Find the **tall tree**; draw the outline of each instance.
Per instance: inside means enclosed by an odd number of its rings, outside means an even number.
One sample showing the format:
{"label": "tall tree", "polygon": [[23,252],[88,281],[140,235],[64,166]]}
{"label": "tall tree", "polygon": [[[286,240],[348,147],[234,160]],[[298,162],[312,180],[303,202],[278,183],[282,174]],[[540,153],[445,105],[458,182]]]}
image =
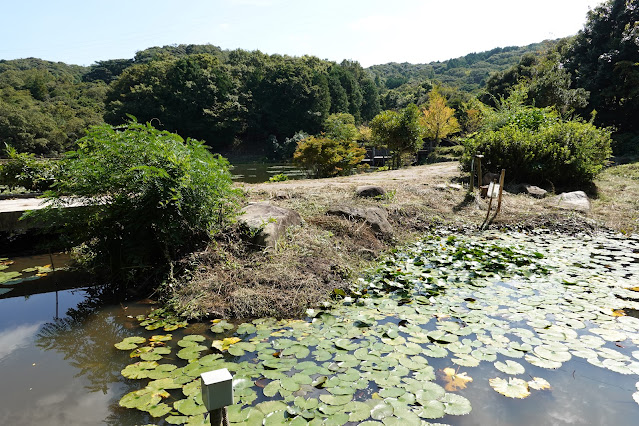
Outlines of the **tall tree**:
{"label": "tall tree", "polygon": [[219,148],[231,142],[236,133],[242,129],[244,106],[238,103],[238,82],[231,76],[229,68],[213,56],[207,54],[188,55],[177,59],[156,60],[128,68],[111,86],[107,98],[107,109],[106,120],[114,125],[127,121],[127,113],[144,122],[153,121],[162,128],[184,136],[206,140],[209,145]]}
{"label": "tall tree", "polygon": [[431,91],[427,109],[423,110],[422,114],[420,118],[420,123],[423,128],[423,137],[429,140],[429,151],[432,152],[433,148],[433,141],[437,146],[441,140],[449,135],[460,131],[460,126],[455,116],[455,110],[447,106],[445,97],[440,94],[439,90],[436,88]]}
{"label": "tall tree", "polygon": [[597,111],[596,122],[603,125],[615,125],[619,130],[635,132],[639,130],[639,54],[639,5],[636,0],[609,0],[589,11],[585,26],[575,37],[570,47],[564,54],[565,68],[571,72],[575,86],[582,87],[590,92],[590,103],[588,109]]}
{"label": "tall tree", "polygon": [[386,110],[377,115],[370,123],[372,135],[378,146],[386,147],[392,154],[392,168],[399,168],[401,164],[401,158],[402,154],[416,152],[422,142],[420,135],[420,127],[418,121],[420,112],[418,106],[411,104],[399,111]]}

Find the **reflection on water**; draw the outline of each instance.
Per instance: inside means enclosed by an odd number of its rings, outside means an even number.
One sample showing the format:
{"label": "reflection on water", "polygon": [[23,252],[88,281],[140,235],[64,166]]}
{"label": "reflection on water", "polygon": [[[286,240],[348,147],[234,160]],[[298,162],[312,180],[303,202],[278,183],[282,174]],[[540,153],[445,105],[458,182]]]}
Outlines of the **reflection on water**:
{"label": "reflection on water", "polygon": [[279,174],[283,174],[287,175],[289,179],[303,179],[307,177],[306,171],[288,164],[271,164],[249,163],[237,163],[232,165],[233,180],[238,182],[257,183],[267,182],[271,177]]}
{"label": "reflection on water", "polygon": [[[69,273],[51,272],[45,277],[15,284],[15,290],[5,294],[5,298],[0,301],[0,425],[82,425],[107,423],[118,425],[147,423],[149,419],[129,410],[121,410],[117,404],[122,394],[130,391],[131,385],[121,377],[120,371],[128,361],[128,355],[114,349],[113,344],[132,334],[132,324],[127,315],[149,311],[148,305],[130,306],[115,305],[104,306],[105,294],[98,288],[89,288],[54,291],[56,284],[61,288],[68,288],[75,275]],[[18,259],[13,266],[26,268],[24,259]],[[41,266],[48,259],[30,258]],[[22,296],[14,297],[19,291]]]}

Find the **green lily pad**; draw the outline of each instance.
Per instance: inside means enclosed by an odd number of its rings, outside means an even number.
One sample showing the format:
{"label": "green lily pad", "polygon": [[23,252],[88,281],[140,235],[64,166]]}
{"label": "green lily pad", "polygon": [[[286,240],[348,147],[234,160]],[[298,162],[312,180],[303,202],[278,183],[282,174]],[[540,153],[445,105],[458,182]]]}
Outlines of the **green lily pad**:
{"label": "green lily pad", "polygon": [[231,330],[236,327],[232,324],[231,324],[224,320],[222,320],[217,322],[211,327],[211,331],[214,333],[223,333],[226,331]]}
{"label": "green lily pad", "polygon": [[517,375],[525,373],[525,368],[520,364],[514,361],[510,360],[506,360],[505,363],[499,362],[499,361],[494,363],[495,368],[498,370],[510,375]]}
{"label": "green lily pad", "polygon": [[178,400],[173,404],[175,409],[182,414],[188,416],[194,416],[207,413],[206,407],[202,404],[198,403],[197,398],[191,397],[186,399]]}
{"label": "green lily pad", "polygon": [[201,351],[209,349],[205,346],[196,344],[196,345],[186,347],[177,352],[177,357],[186,360],[193,360],[199,358]]}
{"label": "green lily pad", "polygon": [[436,400],[432,400],[428,401],[424,401],[421,405],[421,409],[417,410],[417,416],[428,419],[436,419],[444,417],[445,413],[445,405],[443,402]]}
{"label": "green lily pad", "polygon": [[446,393],[440,400],[445,406],[445,413],[449,415],[465,415],[471,412],[472,409],[470,401],[464,397],[460,395],[451,393]]}
{"label": "green lily pad", "polygon": [[154,361],[141,361],[129,365],[124,368],[120,373],[125,377],[131,379],[141,379],[149,377],[149,372],[156,368],[158,365],[158,363]]}
{"label": "green lily pad", "polygon": [[491,387],[497,392],[501,394],[510,398],[517,398],[522,399],[528,397],[530,394],[528,387],[528,383],[526,381],[516,378],[511,378],[508,379],[510,380],[506,380],[499,378],[490,379],[489,382]]}
{"label": "green lily pad", "polygon": [[124,339],[120,342],[113,345],[120,350],[132,350],[137,348],[139,344],[145,343],[146,339],[142,337],[136,336],[132,336]]}

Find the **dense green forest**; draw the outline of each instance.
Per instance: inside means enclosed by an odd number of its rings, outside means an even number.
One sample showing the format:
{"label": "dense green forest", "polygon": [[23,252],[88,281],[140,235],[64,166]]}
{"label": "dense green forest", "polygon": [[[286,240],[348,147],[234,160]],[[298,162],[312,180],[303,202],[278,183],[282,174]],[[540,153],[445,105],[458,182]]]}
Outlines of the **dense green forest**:
{"label": "dense green forest", "polygon": [[324,120],[332,113],[351,113],[358,124],[369,121],[383,109],[402,108],[411,103],[422,104],[428,100],[428,93],[435,84],[444,84],[459,99],[465,99],[479,90],[491,74],[516,64],[523,53],[534,52],[539,55],[540,44],[519,48],[500,48],[447,61],[421,65],[387,64],[364,69],[355,61],[331,62],[310,56],[294,57],[239,50],[227,51],[211,45],[185,45],[154,47],[138,52],[134,58],[99,61],[88,67],[49,62],[33,58],[0,62],[0,140],[23,152],[55,156],[72,147],[88,126],[105,121],[112,124],[122,124],[130,114],[140,121],[153,121],[156,126],[187,136],[203,139],[217,151],[253,151],[257,147],[263,155],[269,155],[297,132],[316,133],[323,129]]}
{"label": "dense green forest", "polygon": [[218,152],[273,157],[289,151],[281,147],[294,142],[296,133],[317,134],[325,129],[325,122],[330,114],[349,113],[357,125],[366,124],[382,111],[404,109],[413,104],[421,107],[427,105],[432,89],[437,88],[462,124],[462,132],[471,132],[469,113],[481,109],[477,102],[493,107],[524,84],[527,103],[538,107],[553,106],[564,116],[578,115],[615,130],[619,150],[632,150],[639,146],[637,117],[639,110],[639,11],[620,0],[611,0],[590,11],[585,27],[575,37],[518,47],[506,47],[427,64],[392,63],[364,68],[355,61],[332,62],[311,56],[268,55],[258,51],[224,50],[212,45],[182,45],[154,47],[136,53],[134,58],[99,61],[88,67],[49,62],[38,59],[0,60],[0,152],[6,143],[21,152],[54,157],[72,148],[89,126],[105,122],[114,125],[125,124],[133,115],[140,122],[151,122],[158,128],[202,140]]}

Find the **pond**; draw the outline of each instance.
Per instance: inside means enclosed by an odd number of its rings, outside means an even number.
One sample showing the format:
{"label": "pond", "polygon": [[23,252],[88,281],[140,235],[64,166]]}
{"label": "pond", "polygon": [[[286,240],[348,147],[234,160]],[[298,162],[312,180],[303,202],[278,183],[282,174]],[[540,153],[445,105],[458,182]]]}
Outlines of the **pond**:
{"label": "pond", "polygon": [[[633,425],[639,417],[639,318],[639,240],[613,235],[568,237],[544,233],[523,234],[494,232],[475,236],[434,235],[392,254],[349,295],[343,295],[333,308],[311,310],[305,320],[260,319],[245,323],[218,322],[187,325],[164,315],[148,316],[152,306],[145,304],[100,305],[100,293],[88,288],[9,297],[19,287],[41,282],[39,292],[70,278],[63,270],[52,272],[48,255],[31,265],[20,259],[1,272],[30,270],[14,280],[33,274],[48,275],[17,284],[2,284],[0,288],[15,287],[0,299],[0,367],[1,375],[0,424],[23,425],[40,424],[205,424],[197,377],[201,372],[227,367],[234,375],[236,405],[229,408],[230,423],[259,424],[412,424],[497,425],[530,424],[583,425],[600,424]],[[55,258],[56,268],[64,259]]]}
{"label": "pond", "polygon": [[233,163],[231,171],[233,180],[237,182],[258,183],[267,182],[273,176],[280,174],[285,174],[290,180],[299,179],[305,179],[307,175],[306,171],[289,164],[246,163]]}

